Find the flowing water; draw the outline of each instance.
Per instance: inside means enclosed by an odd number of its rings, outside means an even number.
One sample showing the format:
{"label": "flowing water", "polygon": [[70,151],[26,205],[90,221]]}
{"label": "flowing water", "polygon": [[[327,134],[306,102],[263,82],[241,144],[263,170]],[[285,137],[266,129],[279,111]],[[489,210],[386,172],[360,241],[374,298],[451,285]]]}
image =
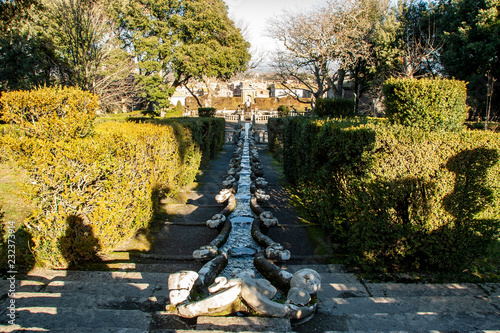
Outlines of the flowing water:
{"label": "flowing water", "polygon": [[238,191],[235,195],[236,201],[236,206],[233,212],[228,216],[232,224],[232,229],[226,243],[221,248],[228,256],[228,264],[222,274],[224,276],[230,278],[235,277],[243,271],[247,271],[252,270],[255,275],[257,275],[253,262],[253,257],[256,252],[261,250],[260,246],[256,244],[251,235],[251,226],[255,216],[251,209],[250,204],[251,194],[250,190],[251,180],[250,176],[251,172],[249,145],[249,130],[250,124],[246,123],[242,158],[241,163],[242,168],[238,184]]}

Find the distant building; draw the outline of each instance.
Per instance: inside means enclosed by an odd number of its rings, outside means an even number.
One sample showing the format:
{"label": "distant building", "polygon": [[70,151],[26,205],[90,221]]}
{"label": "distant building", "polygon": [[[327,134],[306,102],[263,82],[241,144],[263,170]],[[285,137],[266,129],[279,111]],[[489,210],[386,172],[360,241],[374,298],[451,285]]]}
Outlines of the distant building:
{"label": "distant building", "polygon": [[215,97],[233,97],[234,95],[234,91],[228,87],[221,87],[219,86],[216,90]]}
{"label": "distant building", "polygon": [[188,96],[185,92],[179,89],[177,89],[171,97],[170,99],[170,103],[175,106],[176,104],[177,106],[177,102],[180,101],[182,106],[185,106],[186,104],[186,99]]}
{"label": "distant building", "polygon": [[297,96],[299,98],[311,98],[312,96],[311,92],[307,90],[306,86],[300,87],[302,86],[292,88],[290,89],[285,88],[283,85],[279,84],[272,84],[270,88],[270,97],[279,98],[277,99],[282,98],[287,96],[291,96],[293,97]]}

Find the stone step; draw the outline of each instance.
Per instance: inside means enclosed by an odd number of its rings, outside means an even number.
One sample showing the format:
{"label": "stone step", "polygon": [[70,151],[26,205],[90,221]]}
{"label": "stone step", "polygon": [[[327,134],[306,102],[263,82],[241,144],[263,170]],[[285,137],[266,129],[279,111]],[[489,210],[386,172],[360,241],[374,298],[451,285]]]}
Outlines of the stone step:
{"label": "stone step", "polygon": [[320,300],[319,311],[335,315],[343,315],[372,314],[395,315],[404,313],[409,314],[422,314],[431,315],[470,313],[500,313],[498,305],[498,299],[495,301],[489,298],[484,298],[473,296],[448,296],[444,297],[428,296],[402,297],[393,298],[389,297],[367,297],[335,298],[321,299],[323,295],[317,294]]}
{"label": "stone step", "polygon": [[18,292],[41,292],[56,293],[87,292],[92,293],[97,292],[101,292],[107,295],[118,294],[121,292],[126,292],[130,293],[130,296],[141,296],[146,293],[160,290],[167,287],[167,281],[145,281],[143,280],[135,282],[109,282],[78,281],[75,280],[65,281],[56,280],[52,281],[43,281],[21,280],[16,290]]}
{"label": "stone step", "polygon": [[500,328],[499,313],[475,313],[463,312],[461,313],[443,313],[439,314],[431,313],[412,313],[390,314],[383,313],[373,314],[352,314],[346,317],[347,324],[350,331],[378,331],[382,330],[389,331],[398,331],[402,330],[411,332],[450,331],[466,332],[475,331],[484,331],[489,330],[498,332]]}
{"label": "stone step", "polygon": [[110,298],[115,297],[120,297],[125,295],[131,297],[139,297],[168,296],[167,280],[161,281],[152,281],[124,282],[120,283],[114,282],[109,283],[105,282],[96,282],[87,280],[79,281],[74,280],[70,281],[60,281],[60,280],[41,282],[42,281],[27,281],[20,281],[19,286],[16,290],[17,294],[26,293],[41,293],[58,294],[64,296],[71,294],[84,294],[97,295]]}
{"label": "stone step", "polygon": [[27,280],[44,282],[49,281],[85,281],[97,283],[132,283],[146,281],[150,282],[151,281],[167,281],[169,274],[161,272],[139,271],[95,271],[61,270],[56,270],[36,269],[29,272],[23,279]]}
{"label": "stone step", "polygon": [[[115,332],[120,333],[143,333],[148,332],[141,328],[131,328],[115,327],[95,328],[91,328],[79,327],[77,328],[51,328],[50,331],[52,333],[68,333],[68,329],[72,333],[111,333]],[[40,328],[34,327],[23,327],[19,325],[10,326],[2,327],[2,332],[10,333],[11,332],[16,332],[16,333],[21,331],[26,332],[41,332]],[[172,333],[171,329],[164,332]]]}
{"label": "stone step", "polygon": [[150,296],[146,293],[138,296],[134,293],[118,295],[120,294],[111,295],[102,293],[95,294],[86,292],[83,290],[77,293],[39,292],[17,292],[13,298],[17,307],[28,309],[43,307],[59,308],[98,309],[131,310],[139,310],[145,312],[163,311],[168,301],[168,291],[162,295],[153,292],[154,296]]}
{"label": "stone step", "polygon": [[202,316],[197,318],[196,331],[211,331],[215,330],[226,331],[236,331],[241,332],[241,331],[264,332],[289,332],[292,330],[290,320],[283,318],[248,317],[239,317],[235,316],[227,317],[208,317]]}
{"label": "stone step", "polygon": [[102,331],[106,329],[110,332],[118,332],[122,329],[148,331],[151,320],[152,314],[136,310],[91,309],[79,308],[49,307],[31,307],[27,308],[19,307],[17,310],[16,322],[17,327],[11,331],[16,332],[27,329],[29,331],[56,331],[56,330],[69,332]]}

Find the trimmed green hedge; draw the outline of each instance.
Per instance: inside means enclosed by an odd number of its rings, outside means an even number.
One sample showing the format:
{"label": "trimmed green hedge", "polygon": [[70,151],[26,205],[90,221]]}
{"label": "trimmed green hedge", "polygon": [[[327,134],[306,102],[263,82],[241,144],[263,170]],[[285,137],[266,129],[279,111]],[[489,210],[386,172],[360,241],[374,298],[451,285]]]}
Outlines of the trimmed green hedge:
{"label": "trimmed green hedge", "polygon": [[320,117],[348,118],[356,116],[355,105],[354,99],[346,98],[317,98],[314,112]]}
{"label": "trimmed green hedge", "polygon": [[[19,125],[20,130],[5,131],[0,137],[2,158],[14,161],[27,172],[30,181],[25,184],[25,192],[36,207],[26,224],[33,241],[32,249],[38,264],[55,268],[64,268],[81,261],[98,259],[98,255],[112,251],[117,245],[133,236],[138,230],[148,227],[154,212],[156,201],[163,196],[175,196],[181,187],[193,181],[199,169],[202,154],[200,148],[204,149],[207,159],[218,151],[224,140],[224,121],[217,119],[171,121],[164,124],[104,123],[94,127],[90,124],[87,128],[92,135],[67,137],[64,131],[52,131],[51,122],[42,115],[36,118],[33,125],[38,133]],[[57,113],[58,128],[71,128],[72,124],[65,123],[88,119],[86,112],[78,112],[79,108],[75,108],[71,117]],[[45,98],[51,94],[32,91],[30,98],[49,105],[51,100]],[[4,101],[11,99],[10,93],[3,93],[1,102],[7,115]],[[47,118],[54,119],[54,114],[47,111]],[[45,132],[51,135],[32,135]],[[70,97],[66,102],[72,104]]]}
{"label": "trimmed green hedge", "polygon": [[198,108],[198,113],[199,117],[214,117],[216,112],[216,109],[212,107],[200,107],[202,108]]}
{"label": "trimmed green hedge", "polygon": [[191,131],[192,138],[201,151],[202,153],[202,165],[206,165],[210,159],[216,156],[221,149],[225,141],[225,120],[222,118],[189,118],[183,117],[181,118],[154,119],[140,118],[129,118],[129,121],[133,122],[142,123],[165,124],[175,126],[181,125]]}
{"label": "trimmed green hedge", "polygon": [[391,78],[384,83],[383,91],[385,96],[386,114],[391,122],[408,126],[416,127],[426,130],[442,130],[455,131],[464,128],[464,123],[467,118],[468,110],[466,103],[467,93],[465,81],[440,79],[436,80],[424,79],[401,79]]}
{"label": "trimmed green hedge", "polygon": [[283,124],[284,118],[269,118],[267,126],[268,130],[268,149],[272,152],[274,156],[281,160],[282,151],[283,147]]}
{"label": "trimmed green hedge", "polygon": [[120,123],[107,123],[96,127],[96,135],[82,139],[54,142],[27,137],[3,138],[4,143],[10,145],[12,157],[29,174],[30,182],[25,186],[30,200],[38,205],[27,224],[34,242],[33,250],[38,263],[52,267],[66,267],[74,262],[96,259],[98,253],[108,253],[120,243],[132,237],[139,229],[147,227],[152,217],[156,193],[162,192],[167,196],[174,196],[180,187],[193,181],[197,173],[201,157],[199,150],[187,131],[181,142],[173,127],[164,125]]}
{"label": "trimmed green hedge", "polygon": [[172,118],[160,123],[173,125],[176,124],[180,124],[184,127],[189,129],[194,141],[202,153],[202,165],[206,165],[208,161],[218,154],[225,142],[225,122],[224,118]]}
{"label": "trimmed green hedge", "polygon": [[15,91],[2,94],[0,101],[1,110],[0,114],[2,121],[14,124],[29,136],[49,140],[67,140],[84,137],[92,134],[93,124],[99,105],[97,96],[74,87],[57,87],[49,88],[45,87],[30,91]]}
{"label": "trimmed green hedge", "polygon": [[486,255],[488,248],[499,237],[500,213],[500,134],[471,131],[451,132],[430,132],[398,125],[366,124],[360,121],[342,121],[291,118],[283,120],[283,168],[288,181],[298,189],[302,200],[335,243],[343,244],[352,261],[368,270],[424,270],[459,271],[467,267],[473,261]]}

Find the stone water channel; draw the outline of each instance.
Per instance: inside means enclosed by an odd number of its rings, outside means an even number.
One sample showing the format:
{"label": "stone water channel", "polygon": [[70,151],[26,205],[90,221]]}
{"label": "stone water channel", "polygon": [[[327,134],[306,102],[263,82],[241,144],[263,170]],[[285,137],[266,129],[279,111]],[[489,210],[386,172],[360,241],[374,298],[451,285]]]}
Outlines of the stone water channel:
{"label": "stone water channel", "polygon": [[243,147],[241,157],[239,177],[237,188],[238,189],[235,195],[236,205],[233,211],[228,217],[232,225],[231,231],[227,240],[221,250],[228,254],[228,263],[221,275],[229,278],[233,278],[245,273],[252,275],[257,273],[253,262],[255,253],[262,249],[254,240],[251,235],[251,229],[252,223],[256,216],[251,209],[250,205],[251,195],[250,189],[252,180],[251,179],[250,153],[249,144],[249,134],[250,124],[246,122],[245,126]]}
{"label": "stone water channel", "polygon": [[[302,269],[293,275],[274,264],[290,259],[290,252],[265,235],[265,230],[277,225],[278,221],[268,212],[261,208],[259,204],[269,199],[264,190],[267,184],[263,177],[263,173],[255,143],[250,135],[251,125],[247,123],[238,133],[239,140],[229,167],[228,176],[222,184],[223,188],[216,198],[224,207],[220,214],[216,214],[206,222],[208,227],[217,229],[220,233],[211,243],[193,252],[193,258],[207,262],[198,272],[190,271],[182,271],[169,276],[168,284],[170,301],[166,312],[187,318],[193,318],[201,316],[215,316],[245,313],[251,315],[297,319],[302,319],[312,316],[316,309],[316,295],[321,283],[319,274],[312,269]],[[275,298],[281,298],[277,303]]]}

